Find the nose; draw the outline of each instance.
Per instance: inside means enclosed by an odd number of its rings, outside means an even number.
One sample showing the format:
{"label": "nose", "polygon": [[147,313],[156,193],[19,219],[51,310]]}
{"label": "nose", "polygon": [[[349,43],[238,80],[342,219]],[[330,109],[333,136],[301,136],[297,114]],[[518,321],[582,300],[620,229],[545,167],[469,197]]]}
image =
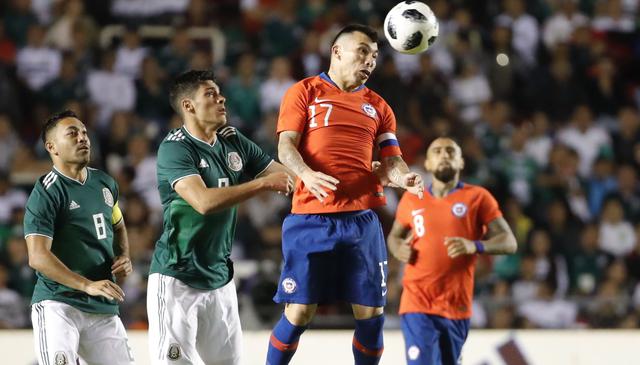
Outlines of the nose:
{"label": "nose", "polygon": [[225,103],[226,99],[224,96],[220,95],[219,95],[217,99],[217,103],[221,104]]}

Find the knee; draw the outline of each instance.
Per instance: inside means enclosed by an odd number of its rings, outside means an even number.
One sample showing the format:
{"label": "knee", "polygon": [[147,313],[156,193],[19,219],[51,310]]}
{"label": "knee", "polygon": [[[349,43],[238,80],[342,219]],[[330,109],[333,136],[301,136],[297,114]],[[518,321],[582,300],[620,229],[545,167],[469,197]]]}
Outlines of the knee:
{"label": "knee", "polygon": [[315,314],[317,308],[317,304],[306,305],[302,304],[298,304],[288,303],[285,308],[285,315],[289,322],[296,326],[306,326],[313,318]]}

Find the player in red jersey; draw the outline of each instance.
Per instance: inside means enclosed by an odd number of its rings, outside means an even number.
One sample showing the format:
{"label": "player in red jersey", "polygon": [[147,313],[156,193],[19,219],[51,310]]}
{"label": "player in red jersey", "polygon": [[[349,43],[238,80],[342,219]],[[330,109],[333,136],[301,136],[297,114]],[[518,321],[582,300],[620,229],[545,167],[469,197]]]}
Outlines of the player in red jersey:
{"label": "player in red jersey", "polygon": [[389,251],[399,260],[406,263],[400,307],[403,334],[405,339],[407,363],[411,365],[425,364],[434,365],[454,365],[459,363],[460,352],[468,333],[471,314],[475,264],[478,254],[513,254],[517,247],[516,240],[492,195],[484,188],[460,182],[459,176],[464,164],[460,147],[450,138],[438,138],[428,147],[425,168],[434,176],[423,200],[405,193],[400,201],[394,223],[388,238]]}
{"label": "player in red jersey", "polygon": [[384,238],[378,218],[370,209],[385,204],[382,188],[372,169],[373,151],[378,148],[382,175],[395,184],[422,198],[424,186],[419,174],[410,172],[403,160],[395,134],[396,120],[390,107],[379,95],[364,86],[375,67],[378,51],[376,31],[366,26],[350,24],[337,34],[331,48],[331,62],[329,72],[301,80],[289,89],[282,101],[278,123],[280,161],[298,176],[291,213],[284,221],[282,237],[284,264],[275,301],[286,304],[284,314],[272,332],[267,357],[267,365],[288,364],[297,347],[298,339],[314,315],[318,304],[342,299],[352,305],[356,325],[352,346],[356,365],[377,364],[382,353],[383,308],[386,297],[386,269],[387,259]]}

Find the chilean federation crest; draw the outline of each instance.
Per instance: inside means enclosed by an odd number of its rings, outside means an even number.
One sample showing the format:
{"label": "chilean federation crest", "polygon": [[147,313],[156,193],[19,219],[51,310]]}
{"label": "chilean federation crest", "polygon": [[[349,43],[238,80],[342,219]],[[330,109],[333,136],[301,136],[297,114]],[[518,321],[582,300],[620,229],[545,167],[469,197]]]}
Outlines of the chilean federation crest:
{"label": "chilean federation crest", "polygon": [[232,170],[237,172],[241,170],[243,166],[243,164],[242,160],[240,156],[237,152],[229,152],[227,157],[227,161],[228,167]]}
{"label": "chilean federation crest", "polygon": [[366,114],[372,118],[376,118],[377,117],[377,113],[375,109],[372,105],[368,103],[364,103],[363,105],[362,103],[362,109],[365,113]]}
{"label": "chilean federation crest", "polygon": [[114,201],[113,196],[111,192],[108,188],[103,188],[102,190],[105,203],[106,204],[110,207],[113,207],[114,205]]}
{"label": "chilean federation crest", "polygon": [[459,203],[455,203],[452,207],[452,212],[456,217],[461,218],[466,214],[468,209],[466,205],[464,203],[458,202]]}

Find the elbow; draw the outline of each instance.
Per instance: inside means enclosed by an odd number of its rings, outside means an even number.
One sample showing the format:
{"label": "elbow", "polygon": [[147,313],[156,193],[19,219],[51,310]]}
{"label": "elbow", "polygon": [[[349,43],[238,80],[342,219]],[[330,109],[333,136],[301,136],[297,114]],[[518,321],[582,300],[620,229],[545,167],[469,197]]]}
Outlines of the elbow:
{"label": "elbow", "polygon": [[41,255],[36,255],[30,254],[28,257],[28,264],[33,270],[40,271],[40,269],[42,265],[42,260],[40,256]]}
{"label": "elbow", "polygon": [[514,236],[511,236],[509,240],[509,244],[507,248],[507,254],[514,254],[517,252],[518,246],[517,241]]}
{"label": "elbow", "polygon": [[193,207],[199,214],[204,215],[209,214],[212,210],[208,205],[203,202],[200,202]]}

